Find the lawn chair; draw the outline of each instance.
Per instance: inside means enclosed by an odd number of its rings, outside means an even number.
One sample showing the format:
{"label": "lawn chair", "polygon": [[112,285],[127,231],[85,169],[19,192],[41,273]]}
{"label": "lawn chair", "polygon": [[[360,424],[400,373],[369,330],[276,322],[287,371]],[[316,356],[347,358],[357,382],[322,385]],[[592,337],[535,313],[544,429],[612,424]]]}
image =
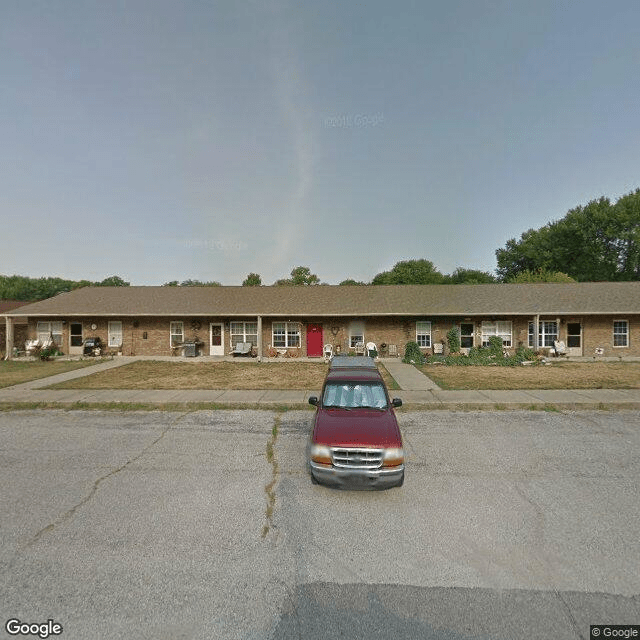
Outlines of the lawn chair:
{"label": "lawn chair", "polygon": [[234,357],[238,355],[243,356],[251,356],[252,352],[252,342],[237,342],[235,348],[231,353]]}
{"label": "lawn chair", "polygon": [[40,345],[40,343],[38,339],[32,339],[34,340],[29,340],[25,341],[25,349],[26,355],[32,355]]}
{"label": "lawn chair", "polygon": [[554,345],[555,355],[558,356],[565,355],[567,354],[566,347],[564,341],[554,341]]}
{"label": "lawn chair", "polygon": [[330,344],[325,344],[323,348],[323,357],[327,360],[331,360],[333,357],[333,346]]}
{"label": "lawn chair", "polygon": [[389,344],[388,346],[389,356],[392,357],[397,357],[398,355],[397,349],[397,345],[393,344]]}
{"label": "lawn chair", "polygon": [[377,357],[377,348],[376,344],[372,342],[368,342],[366,345],[366,350],[365,354],[370,357]]}
{"label": "lawn chair", "polygon": [[364,342],[357,342],[355,345],[355,354],[364,356],[365,354],[365,346]]}

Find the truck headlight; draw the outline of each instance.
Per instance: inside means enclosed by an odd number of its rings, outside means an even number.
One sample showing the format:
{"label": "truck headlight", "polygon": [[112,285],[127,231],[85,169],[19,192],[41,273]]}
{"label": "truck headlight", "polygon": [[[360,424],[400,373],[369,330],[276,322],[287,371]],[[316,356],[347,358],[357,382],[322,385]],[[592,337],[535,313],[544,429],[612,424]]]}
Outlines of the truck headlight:
{"label": "truck headlight", "polygon": [[313,444],[312,443],[310,451],[310,456],[313,461],[318,463],[325,464],[332,464],[332,460],[330,448],[327,445]]}
{"label": "truck headlight", "polygon": [[400,465],[404,463],[404,453],[402,448],[389,448],[384,450],[383,459],[383,466],[387,467]]}

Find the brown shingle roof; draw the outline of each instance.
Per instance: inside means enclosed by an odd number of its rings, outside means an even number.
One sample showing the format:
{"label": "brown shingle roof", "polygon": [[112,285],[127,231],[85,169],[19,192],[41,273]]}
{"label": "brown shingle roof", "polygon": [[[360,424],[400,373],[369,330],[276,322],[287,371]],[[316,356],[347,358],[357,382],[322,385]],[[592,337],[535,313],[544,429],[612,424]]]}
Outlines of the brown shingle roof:
{"label": "brown shingle roof", "polygon": [[10,316],[203,316],[358,316],[391,315],[433,316],[460,315],[640,314],[640,282],[594,283],[493,284],[475,285],[302,286],[224,287],[85,287],[16,309]]}
{"label": "brown shingle roof", "polygon": [[0,300],[0,314],[5,313],[22,306],[29,304],[28,302],[17,300]]}

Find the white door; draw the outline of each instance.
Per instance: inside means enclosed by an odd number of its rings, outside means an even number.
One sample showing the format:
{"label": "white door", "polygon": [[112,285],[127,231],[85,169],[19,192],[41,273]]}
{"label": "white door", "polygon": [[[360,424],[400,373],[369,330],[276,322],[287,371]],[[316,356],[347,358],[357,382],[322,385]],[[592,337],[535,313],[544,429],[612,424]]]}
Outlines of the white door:
{"label": "white door", "polygon": [[220,356],[224,355],[224,331],[222,323],[210,323],[210,356]]}

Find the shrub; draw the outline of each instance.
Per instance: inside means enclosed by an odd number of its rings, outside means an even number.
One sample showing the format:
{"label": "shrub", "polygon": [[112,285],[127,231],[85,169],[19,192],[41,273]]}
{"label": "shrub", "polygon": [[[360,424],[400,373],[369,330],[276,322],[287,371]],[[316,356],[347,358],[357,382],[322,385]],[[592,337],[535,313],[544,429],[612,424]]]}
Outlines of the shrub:
{"label": "shrub", "polygon": [[524,361],[536,361],[537,357],[535,351],[532,349],[521,346],[517,348],[515,355],[511,357],[517,361],[518,364]]}
{"label": "shrub", "polygon": [[459,353],[461,346],[460,339],[460,335],[457,327],[452,327],[447,333],[447,338],[449,349],[451,353]]}
{"label": "shrub", "polygon": [[497,356],[502,356],[504,347],[502,338],[498,336],[491,336],[488,341],[489,342],[488,349],[491,354]]}
{"label": "shrub", "polygon": [[532,361],[536,364],[541,363],[533,350],[520,347],[514,355],[510,356],[503,356],[502,340],[497,338],[500,344],[500,348],[498,349],[498,343],[494,340],[494,345],[490,345],[486,347],[473,347],[469,349],[468,355],[455,355],[451,354],[445,357],[439,356],[433,356],[428,359],[429,363],[440,362],[450,366],[520,366],[523,361]]}
{"label": "shrub", "polygon": [[420,350],[418,345],[415,341],[411,341],[406,344],[405,351],[405,355],[402,361],[409,364],[423,364],[427,361],[425,357]]}
{"label": "shrub", "polygon": [[39,350],[38,355],[41,360],[47,361],[52,360],[53,357],[62,354],[55,345],[54,346],[42,348]]}

